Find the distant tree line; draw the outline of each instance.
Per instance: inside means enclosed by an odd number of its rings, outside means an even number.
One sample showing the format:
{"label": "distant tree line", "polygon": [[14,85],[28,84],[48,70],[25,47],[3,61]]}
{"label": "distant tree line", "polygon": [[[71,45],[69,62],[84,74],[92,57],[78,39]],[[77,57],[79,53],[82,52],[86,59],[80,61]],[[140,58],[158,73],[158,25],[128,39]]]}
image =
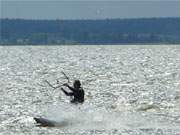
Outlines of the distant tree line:
{"label": "distant tree line", "polygon": [[0,45],[38,45],[40,44],[45,45],[50,45],[59,44],[57,45],[66,44],[144,44],[149,43],[153,44],[162,43],[180,43],[180,18],[150,18],[148,19],[116,19],[94,20],[34,20],[12,19],[0,19]]}

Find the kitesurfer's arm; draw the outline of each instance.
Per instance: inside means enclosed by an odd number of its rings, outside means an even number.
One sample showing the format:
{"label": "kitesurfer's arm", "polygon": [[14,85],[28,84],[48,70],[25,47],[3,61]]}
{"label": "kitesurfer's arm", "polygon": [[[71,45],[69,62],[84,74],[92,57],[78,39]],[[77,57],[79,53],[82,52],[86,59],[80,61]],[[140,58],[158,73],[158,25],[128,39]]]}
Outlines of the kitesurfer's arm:
{"label": "kitesurfer's arm", "polygon": [[69,93],[62,88],[61,89],[65,94],[65,95],[69,96],[73,96],[73,94],[74,93],[70,92]]}
{"label": "kitesurfer's arm", "polygon": [[63,85],[67,87],[70,89],[70,90],[74,92],[75,91],[73,87],[69,86],[66,82],[66,84]]}

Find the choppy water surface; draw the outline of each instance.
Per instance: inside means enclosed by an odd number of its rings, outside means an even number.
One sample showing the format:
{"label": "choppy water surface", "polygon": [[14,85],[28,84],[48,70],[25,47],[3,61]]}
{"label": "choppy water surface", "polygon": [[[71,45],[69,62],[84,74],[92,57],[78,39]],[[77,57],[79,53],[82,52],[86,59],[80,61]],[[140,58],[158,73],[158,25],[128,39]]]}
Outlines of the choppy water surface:
{"label": "choppy water surface", "polygon": [[[11,134],[27,134],[51,134],[55,135],[64,134],[75,134],[79,135],[104,134],[141,135],[148,134],[146,135],[157,134],[176,135],[180,134],[179,125],[180,127],[180,46],[167,46],[36,46],[30,46],[26,47],[22,46],[4,47],[0,46],[0,125],[0,134],[6,135]],[[55,85],[57,78],[61,84],[66,81],[60,71],[64,71],[72,80],[77,78],[81,80],[86,93],[85,104],[78,106],[69,105],[69,98],[65,96],[59,89],[54,90],[45,83],[45,79]],[[52,128],[44,127],[37,127],[33,119],[34,116],[39,116],[46,117],[61,122],[66,122],[61,126]]]}

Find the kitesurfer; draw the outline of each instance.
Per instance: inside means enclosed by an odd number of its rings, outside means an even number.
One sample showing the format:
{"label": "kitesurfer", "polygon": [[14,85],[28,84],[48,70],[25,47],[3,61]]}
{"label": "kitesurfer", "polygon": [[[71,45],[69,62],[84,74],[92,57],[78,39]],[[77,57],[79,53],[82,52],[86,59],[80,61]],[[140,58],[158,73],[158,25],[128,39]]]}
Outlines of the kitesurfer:
{"label": "kitesurfer", "polygon": [[73,98],[71,101],[71,103],[78,104],[79,103],[83,103],[84,101],[84,91],[82,87],[81,88],[81,84],[79,80],[75,80],[73,84],[73,87],[69,86],[69,84],[67,84],[67,83],[62,86],[65,86],[69,88],[71,92],[69,92],[65,91],[62,87],[61,89],[65,94],[67,96],[72,96]]}

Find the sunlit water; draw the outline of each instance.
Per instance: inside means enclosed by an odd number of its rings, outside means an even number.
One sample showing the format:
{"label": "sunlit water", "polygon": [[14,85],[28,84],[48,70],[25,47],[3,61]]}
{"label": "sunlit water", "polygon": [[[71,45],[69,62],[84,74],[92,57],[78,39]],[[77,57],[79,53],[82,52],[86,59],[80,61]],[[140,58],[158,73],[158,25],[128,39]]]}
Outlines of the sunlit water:
{"label": "sunlit water", "polygon": [[[108,46],[26,46],[0,47],[0,125],[0,134],[4,135],[13,134],[11,135],[30,134],[51,134],[55,135],[63,134],[92,135],[98,134],[129,135],[150,135],[155,134],[160,135],[164,134],[169,135],[180,135],[180,46],[112,46]],[[60,84],[67,82],[61,71],[64,71],[70,78],[72,82],[75,79],[81,79],[85,92],[85,104],[76,106],[68,104],[70,99],[63,94],[60,90],[51,88],[45,81],[46,79],[55,86],[58,78]],[[38,127],[32,117],[43,117],[51,119],[62,124],[54,128],[47,127]]]}

